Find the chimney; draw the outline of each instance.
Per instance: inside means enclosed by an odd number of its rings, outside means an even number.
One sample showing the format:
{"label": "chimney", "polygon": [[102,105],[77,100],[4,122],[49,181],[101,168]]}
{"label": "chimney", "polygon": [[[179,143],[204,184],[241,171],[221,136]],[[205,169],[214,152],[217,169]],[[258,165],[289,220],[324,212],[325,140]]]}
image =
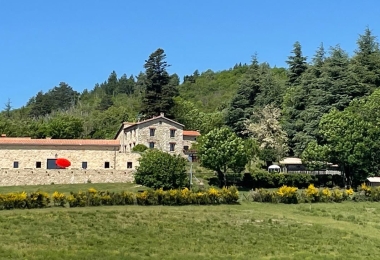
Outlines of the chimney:
{"label": "chimney", "polygon": [[1,134],[1,137],[6,137],[8,135],[4,134]]}
{"label": "chimney", "polygon": [[49,140],[52,139],[51,137],[47,136],[44,138]]}
{"label": "chimney", "polygon": [[161,117],[164,117],[164,113],[162,111],[160,114]]}

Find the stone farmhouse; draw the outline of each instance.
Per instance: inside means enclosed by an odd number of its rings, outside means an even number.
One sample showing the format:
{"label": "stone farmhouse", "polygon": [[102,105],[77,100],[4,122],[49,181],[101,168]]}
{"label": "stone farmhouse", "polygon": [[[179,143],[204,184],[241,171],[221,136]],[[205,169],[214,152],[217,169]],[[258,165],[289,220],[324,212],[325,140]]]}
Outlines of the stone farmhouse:
{"label": "stone farmhouse", "polygon": [[[132,151],[133,147],[139,144],[143,144],[150,148],[155,148],[169,153],[181,155],[185,157],[194,156],[190,151],[191,146],[201,134],[197,131],[184,131],[184,125],[167,118],[161,113],[162,115],[139,122],[134,123],[126,122],[122,123],[113,140],[81,139],[33,139],[29,137],[9,137],[1,134],[0,141],[0,186],[9,185],[38,184],[65,183],[102,182],[128,182],[133,180],[133,171],[138,165],[138,160],[141,155]],[[55,163],[56,158],[66,158],[71,162],[71,166],[66,169],[59,169]]]}

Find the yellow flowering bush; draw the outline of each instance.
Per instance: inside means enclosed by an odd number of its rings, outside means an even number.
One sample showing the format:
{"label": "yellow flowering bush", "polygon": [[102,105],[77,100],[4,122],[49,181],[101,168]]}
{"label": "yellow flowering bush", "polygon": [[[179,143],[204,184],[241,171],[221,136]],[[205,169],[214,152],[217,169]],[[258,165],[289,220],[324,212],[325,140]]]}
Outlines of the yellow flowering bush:
{"label": "yellow flowering bush", "polygon": [[93,188],[89,188],[88,191],[88,193],[92,194],[96,194],[97,192],[97,190]]}
{"label": "yellow flowering bush", "polygon": [[335,202],[342,202],[344,198],[344,192],[342,190],[338,189],[333,189],[331,193],[331,200]]}
{"label": "yellow flowering bush", "polygon": [[221,196],[223,200],[224,203],[229,204],[235,203],[238,201],[239,197],[239,193],[237,188],[235,187],[237,186],[233,186],[229,188],[225,187],[224,186],[221,192]]}
{"label": "yellow flowering bush", "polygon": [[367,183],[362,183],[359,189],[359,191],[364,192],[364,195],[367,196],[371,196],[371,187],[369,187],[365,184]]}
{"label": "yellow flowering bush", "polygon": [[329,188],[325,188],[321,190],[320,193],[320,197],[322,202],[327,202],[331,201],[332,198],[331,195],[332,194]]}
{"label": "yellow flowering bush", "polygon": [[48,193],[40,191],[36,191],[29,194],[27,205],[28,208],[43,208],[47,207],[50,203],[50,197]]}
{"label": "yellow flowering bush", "polygon": [[278,189],[277,194],[279,197],[280,202],[287,203],[298,203],[297,193],[298,189],[299,188],[293,187],[289,187],[285,185],[284,185]]}
{"label": "yellow flowering bush", "polygon": [[136,196],[136,200],[138,205],[148,205],[148,192],[146,189],[145,191],[137,193]]}
{"label": "yellow flowering bush", "polygon": [[220,203],[221,193],[216,189],[211,187],[207,192],[208,196],[209,199],[211,204],[218,204]]}
{"label": "yellow flowering bush", "polygon": [[314,186],[314,184],[310,184],[306,190],[305,190],[304,194],[306,198],[307,201],[316,202],[318,202],[320,197],[319,196],[319,189]]}
{"label": "yellow flowering bush", "polygon": [[122,203],[120,204],[125,205],[133,205],[135,201],[135,194],[133,192],[123,191],[121,194],[122,199]]}
{"label": "yellow flowering bush", "polygon": [[20,192],[18,193],[10,193],[2,195],[0,195],[0,207],[3,209],[24,208],[27,206],[28,197],[26,192]]}
{"label": "yellow flowering bush", "polygon": [[[211,188],[206,191],[195,192],[187,188],[166,190],[161,189],[155,190],[147,190],[137,193],[124,191],[120,192],[98,191],[92,188],[86,191],[72,192],[68,195],[56,191],[50,195],[45,192],[39,191],[28,193],[24,192],[16,193],[0,194],[0,209],[29,208],[41,208],[53,206],[66,206],[67,204],[71,207],[97,206],[114,205],[129,205],[133,204],[144,205],[183,205],[196,204],[200,205],[217,204],[223,203],[227,204],[236,203],[239,199],[238,189],[234,186],[229,188],[225,187],[223,189]],[[271,200],[273,200],[274,192],[271,193]]]}
{"label": "yellow flowering bush", "polygon": [[350,196],[354,194],[354,192],[352,188],[348,189],[345,190],[345,191],[348,196]]}
{"label": "yellow flowering bush", "polygon": [[78,193],[71,192],[69,198],[68,196],[68,200],[70,207],[83,207],[87,205],[89,205],[88,197],[88,193],[86,192],[79,191]]}
{"label": "yellow flowering bush", "polygon": [[180,195],[180,203],[184,205],[191,204],[192,199],[191,198],[191,191],[187,188],[185,188],[181,190]]}
{"label": "yellow flowering bush", "polygon": [[59,206],[64,207],[67,201],[67,199],[65,195],[65,194],[55,191],[52,196],[54,205],[57,206]]}

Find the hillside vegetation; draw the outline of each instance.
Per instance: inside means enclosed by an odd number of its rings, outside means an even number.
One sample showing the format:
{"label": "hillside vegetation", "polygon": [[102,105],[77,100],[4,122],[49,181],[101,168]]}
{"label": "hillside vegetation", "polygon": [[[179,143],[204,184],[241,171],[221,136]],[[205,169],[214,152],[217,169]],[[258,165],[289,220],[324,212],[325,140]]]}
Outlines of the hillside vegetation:
{"label": "hillside vegetation", "polygon": [[[372,130],[362,127],[350,129],[358,133],[364,129],[371,134],[371,141],[377,143],[377,139],[373,139],[376,121],[374,116],[363,121],[351,122],[357,116],[354,111],[376,110],[377,96],[376,91],[380,85],[380,53],[378,41],[368,27],[357,39],[357,46],[354,55],[350,56],[338,45],[325,48],[322,44],[317,48],[313,57],[308,58],[302,55],[302,45],[296,41],[286,61],[288,68],[272,67],[264,61],[259,61],[254,54],[250,64],[236,64],[231,68],[216,72],[209,70],[202,72],[196,71],[180,79],[177,74],[169,74],[166,70],[171,60],[161,48],[150,54],[144,65],[144,71],[137,75],[118,75],[113,71],[106,80],[80,93],[67,83],[62,82],[45,93],[39,92],[21,108],[13,109],[9,100],[0,116],[0,132],[12,136],[30,136],[36,138],[50,137],[55,138],[113,138],[121,122],[148,118],[161,112],[185,125],[188,130],[198,130],[205,134],[216,128],[227,126],[242,138],[253,137],[260,148],[260,158],[265,161],[271,161],[282,156],[302,156],[310,161],[325,159],[348,167],[354,164],[356,168],[361,165],[346,156],[343,152],[360,154],[365,157],[364,147],[368,146],[367,140],[357,139],[344,140],[332,135],[336,122],[341,122],[342,129],[347,129],[343,124],[352,125],[367,124]],[[329,147],[339,147],[343,142],[361,145],[349,148],[346,144],[332,154],[325,154]],[[371,156],[371,164],[377,164],[377,157]],[[281,137],[281,150],[278,142],[276,135]],[[359,102],[352,104],[351,100],[364,100]],[[341,132],[340,136],[349,134]]]}

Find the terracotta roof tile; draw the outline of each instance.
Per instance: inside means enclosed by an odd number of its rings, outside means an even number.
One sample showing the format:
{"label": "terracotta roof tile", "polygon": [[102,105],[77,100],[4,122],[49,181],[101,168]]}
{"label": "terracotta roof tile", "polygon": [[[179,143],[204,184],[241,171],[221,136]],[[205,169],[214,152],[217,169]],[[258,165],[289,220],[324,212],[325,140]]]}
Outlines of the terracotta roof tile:
{"label": "terracotta roof tile", "polygon": [[198,131],[188,130],[184,130],[183,133],[184,136],[199,136],[201,135]]}
{"label": "terracotta roof tile", "polygon": [[70,146],[120,146],[120,142],[117,140],[92,139],[40,139],[22,138],[4,137],[0,139],[0,145],[38,145],[45,146],[43,145]]}

